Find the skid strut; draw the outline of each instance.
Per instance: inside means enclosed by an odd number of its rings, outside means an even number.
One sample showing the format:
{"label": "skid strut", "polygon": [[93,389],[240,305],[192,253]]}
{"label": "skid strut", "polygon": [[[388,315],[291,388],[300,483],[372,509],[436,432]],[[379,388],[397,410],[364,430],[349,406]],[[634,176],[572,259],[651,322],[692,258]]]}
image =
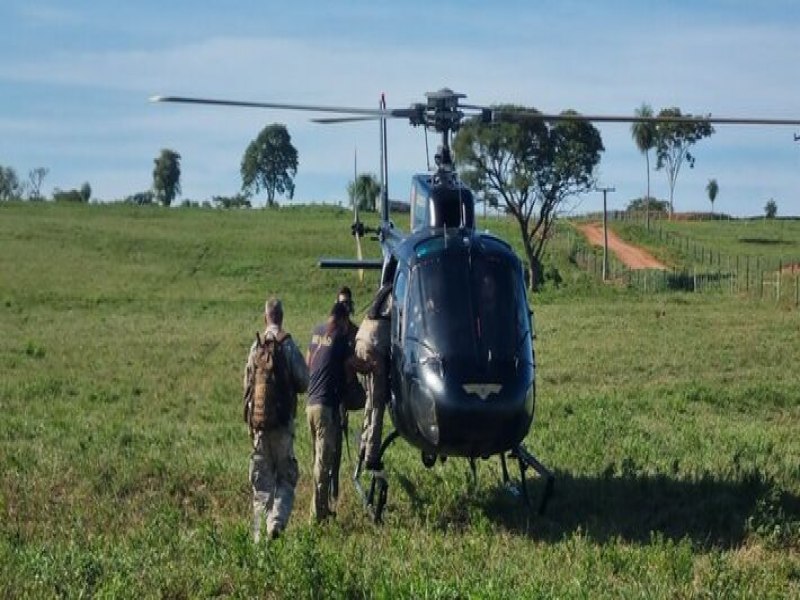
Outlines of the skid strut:
{"label": "skid strut", "polygon": [[[531,508],[530,500],[527,489],[526,476],[526,472],[527,468],[531,468],[541,477],[545,478],[545,488],[538,509],[538,514],[543,514],[553,491],[554,481],[554,474],[548,469],[532,454],[521,444],[520,444],[509,453],[509,458],[516,458],[520,469],[520,492],[526,505]],[[500,454],[504,485],[510,486],[510,479],[507,468],[505,454]]]}
{"label": "skid strut", "polygon": [[[387,501],[388,491],[388,482],[384,470],[376,471],[370,471],[370,479],[368,488],[366,491],[361,484],[360,477],[363,471],[365,457],[364,457],[363,449],[359,452],[359,456],[353,478],[354,485],[365,506],[370,513],[374,522],[380,523],[382,519],[382,513]],[[393,430],[382,443],[379,453],[379,462],[383,463],[383,456],[387,449],[399,436],[399,431]]]}

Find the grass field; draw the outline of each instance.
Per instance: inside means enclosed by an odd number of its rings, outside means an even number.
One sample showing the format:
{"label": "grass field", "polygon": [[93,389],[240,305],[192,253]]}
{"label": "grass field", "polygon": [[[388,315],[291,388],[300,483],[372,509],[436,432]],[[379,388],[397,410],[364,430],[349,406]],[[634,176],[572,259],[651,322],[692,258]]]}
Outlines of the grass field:
{"label": "grass field", "polygon": [[[401,441],[388,454],[390,487],[384,527],[375,527],[363,512],[350,483],[344,480],[337,520],[319,527],[309,524],[310,450],[305,418],[298,419],[296,450],[301,469],[296,507],[286,536],[267,546],[254,547],[249,536],[248,438],[240,417],[241,369],[267,293],[279,293],[285,301],[286,326],[303,345],[344,282],[354,287],[357,307],[365,307],[375,275],[361,285],[353,273],[320,272],[315,261],[322,255],[353,255],[349,213],[330,208],[230,211],[144,207],[0,205],[0,597],[421,597],[426,598],[593,597],[800,597],[800,311],[729,296],[649,294],[600,287],[565,265],[563,286],[533,298],[537,328],[538,397],[535,424],[526,443],[557,474],[556,489],[545,516],[530,515],[500,486],[498,461],[479,462],[477,490],[470,488],[466,461],[451,460],[426,471],[417,453]],[[489,227],[514,235],[513,227],[492,220]],[[533,481],[530,493],[541,494],[541,482]]]}

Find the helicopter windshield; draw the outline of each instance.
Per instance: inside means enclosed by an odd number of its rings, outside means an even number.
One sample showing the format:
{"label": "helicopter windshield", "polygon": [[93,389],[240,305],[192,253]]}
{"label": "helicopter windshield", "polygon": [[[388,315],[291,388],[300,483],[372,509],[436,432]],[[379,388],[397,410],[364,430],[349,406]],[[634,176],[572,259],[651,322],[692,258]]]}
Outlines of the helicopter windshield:
{"label": "helicopter windshield", "polygon": [[409,287],[407,335],[432,351],[468,365],[474,366],[515,360],[520,347],[520,340],[529,335],[527,308],[521,278],[506,255],[483,254],[470,257],[465,253],[442,252],[429,257],[418,263],[413,272]]}

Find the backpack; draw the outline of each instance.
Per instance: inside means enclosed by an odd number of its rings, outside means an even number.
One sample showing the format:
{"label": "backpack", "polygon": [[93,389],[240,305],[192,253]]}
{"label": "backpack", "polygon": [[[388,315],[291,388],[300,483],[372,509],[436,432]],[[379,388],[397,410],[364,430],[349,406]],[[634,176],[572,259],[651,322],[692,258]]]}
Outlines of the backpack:
{"label": "backpack", "polygon": [[287,361],[282,348],[283,342],[291,336],[282,332],[278,338],[266,337],[262,340],[256,333],[256,346],[255,369],[252,398],[249,404],[248,421],[251,430],[265,430],[287,425],[296,414],[296,396],[292,388]]}

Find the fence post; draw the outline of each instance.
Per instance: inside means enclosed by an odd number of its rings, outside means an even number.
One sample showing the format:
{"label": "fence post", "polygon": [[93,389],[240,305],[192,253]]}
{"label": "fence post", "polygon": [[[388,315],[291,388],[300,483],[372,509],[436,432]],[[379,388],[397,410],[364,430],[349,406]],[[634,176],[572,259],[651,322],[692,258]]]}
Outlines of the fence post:
{"label": "fence post", "polygon": [[799,273],[795,275],[795,305],[796,307],[800,306],[800,273]]}
{"label": "fence post", "polygon": [[746,258],[746,291],[749,296],[749,255],[747,255]]}

